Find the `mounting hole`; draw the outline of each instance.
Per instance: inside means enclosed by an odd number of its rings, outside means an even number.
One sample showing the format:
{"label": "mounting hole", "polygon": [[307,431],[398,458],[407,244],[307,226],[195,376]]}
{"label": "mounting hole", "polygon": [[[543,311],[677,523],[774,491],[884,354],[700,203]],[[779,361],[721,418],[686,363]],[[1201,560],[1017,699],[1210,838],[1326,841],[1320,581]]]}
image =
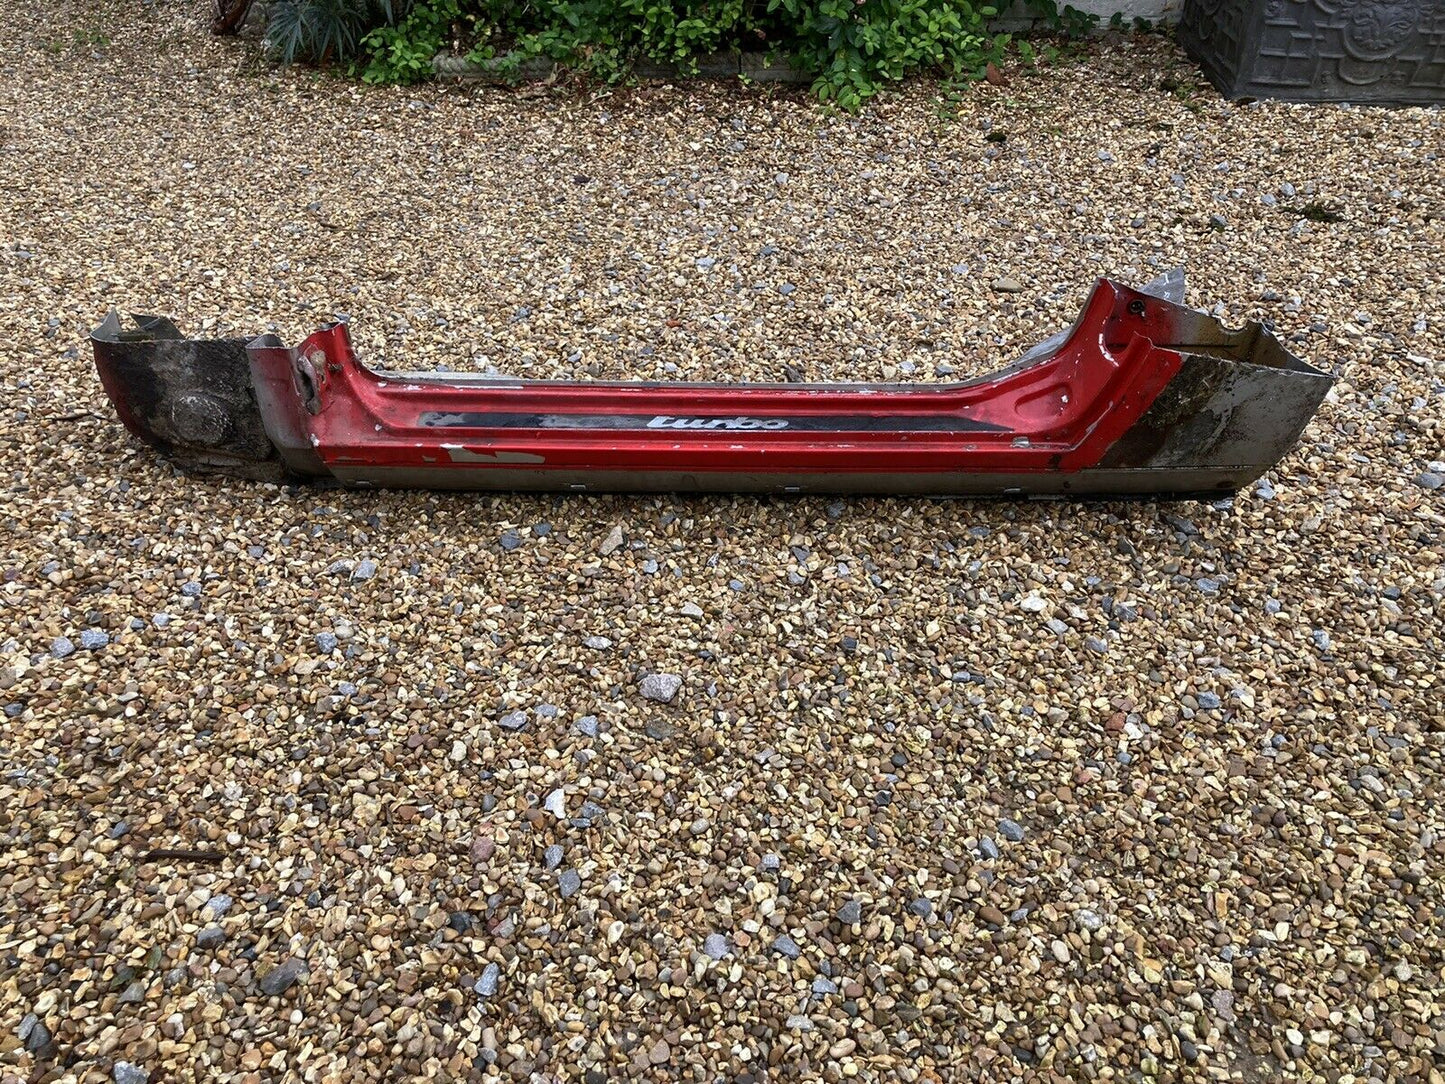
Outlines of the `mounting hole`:
{"label": "mounting hole", "polygon": [[1134,299],[1128,303],[1127,310],[1131,315],[1138,316],[1144,315],[1146,307],[1144,301],[1140,299]]}

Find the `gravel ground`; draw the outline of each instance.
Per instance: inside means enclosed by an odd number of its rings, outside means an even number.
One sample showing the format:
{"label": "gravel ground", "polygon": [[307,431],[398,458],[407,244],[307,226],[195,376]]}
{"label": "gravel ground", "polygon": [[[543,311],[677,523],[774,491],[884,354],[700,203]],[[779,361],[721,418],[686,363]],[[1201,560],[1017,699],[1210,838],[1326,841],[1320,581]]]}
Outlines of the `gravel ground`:
{"label": "gravel ground", "polygon": [[[1059,66],[969,90],[943,110],[924,86],[847,118],[792,97],[697,85],[616,91],[373,88],[258,64],[251,45],[207,41],[200,2],[7,4],[0,13],[0,318],[4,484],[0,494],[0,1081],[731,1080],[1440,1080],[1445,1043],[1441,676],[1445,450],[1444,119],[1439,112],[1226,105],[1163,40],[1106,40]],[[302,334],[345,311],[369,360],[550,375],[940,379],[993,365],[1070,319],[1096,273],[1138,280],[1179,262],[1193,273],[1190,301],[1272,321],[1299,352],[1343,377],[1300,448],[1265,482],[1230,503],[1161,505],[485,496],[298,490],[181,477],[121,433],[92,373],[84,334],[110,307],[171,313],[189,330]]]}

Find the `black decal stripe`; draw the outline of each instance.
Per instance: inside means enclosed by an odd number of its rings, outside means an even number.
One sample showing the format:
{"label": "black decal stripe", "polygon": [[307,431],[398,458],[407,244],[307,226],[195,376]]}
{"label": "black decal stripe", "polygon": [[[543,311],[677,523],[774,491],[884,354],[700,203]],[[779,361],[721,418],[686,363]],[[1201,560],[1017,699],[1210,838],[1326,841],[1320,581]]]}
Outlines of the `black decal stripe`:
{"label": "black decal stripe", "polygon": [[[507,429],[654,430],[658,432],[732,435],[819,431],[824,432],[1006,432],[1005,427],[956,415],[897,415],[883,416],[856,414],[820,415],[759,415],[687,416],[648,414],[562,414],[455,412],[424,412],[417,423],[426,428]],[[735,418],[764,424],[708,427],[705,422]],[[666,418],[670,422],[681,421],[703,423],[696,425],[648,424],[659,418]],[[785,421],[784,427],[769,427],[766,423]]]}

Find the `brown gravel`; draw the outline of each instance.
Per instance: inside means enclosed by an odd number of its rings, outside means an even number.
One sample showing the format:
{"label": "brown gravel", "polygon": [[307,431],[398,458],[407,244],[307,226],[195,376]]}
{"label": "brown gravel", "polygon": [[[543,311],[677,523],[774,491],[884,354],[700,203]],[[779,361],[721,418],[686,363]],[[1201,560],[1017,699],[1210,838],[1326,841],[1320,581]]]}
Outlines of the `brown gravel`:
{"label": "brown gravel", "polygon": [[[0,525],[0,1081],[751,1080],[1440,1080],[1445,1051],[1441,626],[1445,402],[1441,113],[1222,104],[1166,41],[1106,40],[1061,65],[969,90],[946,117],[923,86],[848,118],[789,97],[701,85],[601,92],[362,88],[322,74],[264,69],[248,44],[207,41],[201,2],[6,4],[0,12],[0,381]],[[1191,301],[1273,321],[1300,352],[1344,377],[1304,443],[1261,488],[1215,506],[430,495],[281,489],[180,477],[121,433],[92,375],[84,335],[109,307],[171,313],[191,331],[306,331],[345,311],[369,359],[555,375],[932,379],[993,364],[1070,319],[1094,274],[1140,279],[1177,262],[1191,268]],[[671,702],[642,695],[646,678],[681,677]]]}

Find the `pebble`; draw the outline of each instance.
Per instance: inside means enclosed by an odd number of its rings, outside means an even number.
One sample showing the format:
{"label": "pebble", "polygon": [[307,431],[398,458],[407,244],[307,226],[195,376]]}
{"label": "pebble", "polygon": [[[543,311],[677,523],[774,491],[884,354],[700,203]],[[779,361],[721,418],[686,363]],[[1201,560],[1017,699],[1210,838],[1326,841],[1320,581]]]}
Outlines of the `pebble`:
{"label": "pebble", "polygon": [[608,557],[622,547],[624,539],[623,531],[621,525],[615,525],[598,548],[601,556]]}
{"label": "pebble", "polygon": [[1003,277],[996,279],[992,282],[992,287],[995,291],[1000,293],[1015,294],[1022,293],[1025,288],[1023,284],[1017,280],[1012,278]]}
{"label": "pebble", "polygon": [[506,730],[515,731],[523,730],[527,726],[529,719],[528,713],[524,710],[518,710],[506,714],[498,719],[498,725]]}
{"label": "pebble", "polygon": [[715,932],[709,934],[705,939],[703,949],[704,953],[712,960],[722,960],[730,950],[727,937],[723,934]]}
{"label": "pebble", "polygon": [[482,997],[491,997],[497,992],[501,973],[499,965],[494,962],[488,962],[481,975],[476,981],[473,988],[475,993]]}
{"label": "pebble", "polygon": [[80,648],[87,650],[98,650],[109,645],[110,637],[106,632],[98,630],[85,630],[80,633]]}
{"label": "pebble", "polygon": [[990,925],[1001,927],[1007,925],[1007,917],[996,907],[990,904],[986,904],[979,909],[978,915],[981,920]]}
{"label": "pebble", "polygon": [[1005,818],[998,821],[998,831],[1006,840],[1016,843],[1024,841],[1025,831],[1019,823],[1013,820]]}
{"label": "pebble", "polygon": [[862,907],[860,902],[856,900],[849,900],[840,907],[837,913],[838,920],[845,926],[855,925],[862,921]]}
{"label": "pebble", "polygon": [[322,632],[315,635],[315,642],[317,650],[323,654],[330,654],[336,651],[339,645],[338,637],[333,632]]}
{"label": "pebble", "polygon": [[375,561],[369,559],[365,559],[357,563],[351,574],[352,581],[365,581],[370,579],[375,576],[378,567]]}
{"label": "pebble", "polygon": [[291,956],[271,970],[261,975],[258,981],[258,985],[262,993],[268,996],[278,996],[290,988],[301,976],[305,970],[304,961]]}
{"label": "pebble", "polygon": [[1441,488],[1445,483],[1445,474],[1433,472],[1421,472],[1415,476],[1415,483],[1422,488],[1433,491]]}
{"label": "pebble", "polygon": [[151,1072],[130,1062],[121,1060],[114,1063],[112,1070],[112,1078],[115,1084],[148,1084]]}
{"label": "pebble", "polygon": [[23,1040],[25,1050],[34,1055],[44,1055],[49,1052],[53,1042],[52,1032],[42,1019],[35,1018],[33,1013],[28,1018],[34,1018]]}
{"label": "pebble", "polygon": [[676,674],[658,673],[651,673],[644,676],[639,683],[639,691],[644,698],[663,703],[671,703],[677,695],[682,685],[682,678]]}
{"label": "pebble", "polygon": [[544,808],[558,819],[563,821],[566,817],[565,805],[566,801],[565,788],[559,788],[550,792],[544,801]]}
{"label": "pebble", "polygon": [[565,899],[575,894],[580,890],[582,884],[581,877],[575,869],[568,869],[561,872],[558,879],[558,885],[561,896]]}
{"label": "pebble", "polygon": [[794,940],[788,934],[781,934],[773,942],[773,950],[790,959],[798,959],[801,954],[801,950]]}
{"label": "pebble", "polygon": [[545,868],[550,871],[558,868],[563,860],[564,856],[563,847],[559,844],[552,844],[547,847],[544,853],[544,860]]}
{"label": "pebble", "polygon": [[50,647],[50,653],[54,658],[63,659],[75,653],[77,647],[70,639],[61,635],[53,640]]}
{"label": "pebble", "polygon": [[215,948],[226,941],[227,937],[225,930],[219,926],[212,925],[202,928],[196,936],[196,944],[198,948],[207,949]]}

